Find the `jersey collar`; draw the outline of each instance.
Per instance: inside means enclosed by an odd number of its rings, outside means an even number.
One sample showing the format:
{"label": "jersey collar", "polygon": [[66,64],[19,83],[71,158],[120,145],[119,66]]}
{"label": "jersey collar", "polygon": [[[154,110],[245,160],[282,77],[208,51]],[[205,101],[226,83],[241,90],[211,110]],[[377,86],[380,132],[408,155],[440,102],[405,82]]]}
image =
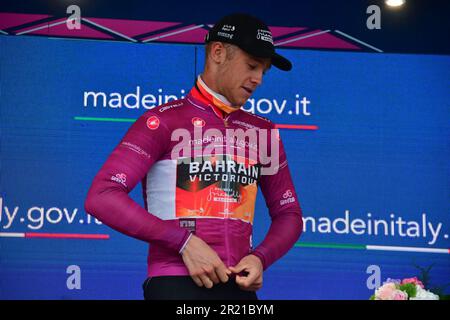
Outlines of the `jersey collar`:
{"label": "jersey collar", "polygon": [[208,87],[201,78],[201,76],[199,75],[195,84],[195,85],[190,92],[190,94],[194,98],[198,100],[212,108],[215,114],[222,119],[226,117],[229,114],[237,110],[237,109],[231,107],[231,103],[223,96],[217,93]]}

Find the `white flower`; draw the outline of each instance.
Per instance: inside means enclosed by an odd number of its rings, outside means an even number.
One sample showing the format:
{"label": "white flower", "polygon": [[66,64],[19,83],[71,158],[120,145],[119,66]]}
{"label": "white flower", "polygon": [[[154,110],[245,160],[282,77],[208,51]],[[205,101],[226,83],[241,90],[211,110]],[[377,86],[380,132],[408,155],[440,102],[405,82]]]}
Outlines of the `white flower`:
{"label": "white flower", "polygon": [[439,296],[429,291],[424,289],[417,285],[416,286],[416,296],[414,297],[410,297],[410,300],[439,300]]}

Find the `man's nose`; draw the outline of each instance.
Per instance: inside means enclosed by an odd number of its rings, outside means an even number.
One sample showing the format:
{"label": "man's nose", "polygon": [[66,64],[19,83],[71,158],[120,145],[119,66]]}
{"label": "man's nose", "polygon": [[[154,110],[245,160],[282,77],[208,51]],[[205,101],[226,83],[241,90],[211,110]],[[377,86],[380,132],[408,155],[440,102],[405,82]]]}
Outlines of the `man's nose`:
{"label": "man's nose", "polygon": [[261,85],[263,76],[263,72],[259,72],[258,70],[258,72],[252,75],[251,79],[252,83],[256,85],[257,86]]}

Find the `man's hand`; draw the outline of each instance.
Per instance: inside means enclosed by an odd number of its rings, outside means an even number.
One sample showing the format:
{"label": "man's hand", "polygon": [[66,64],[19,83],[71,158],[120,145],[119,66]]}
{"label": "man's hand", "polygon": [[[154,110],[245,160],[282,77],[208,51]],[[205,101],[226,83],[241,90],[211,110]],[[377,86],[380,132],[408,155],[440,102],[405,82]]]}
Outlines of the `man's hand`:
{"label": "man's hand", "polygon": [[236,282],[242,290],[251,291],[255,291],[259,290],[262,286],[263,282],[263,266],[261,260],[256,256],[250,254],[241,259],[241,260],[236,266],[228,268],[234,273],[238,274],[244,271],[248,275],[242,276],[236,275]]}
{"label": "man's hand", "polygon": [[228,281],[231,272],[225,265],[214,250],[200,238],[192,235],[182,252],[182,257],[191,277],[199,287],[205,286],[207,288],[212,288],[214,284],[218,284],[220,281],[224,283]]}

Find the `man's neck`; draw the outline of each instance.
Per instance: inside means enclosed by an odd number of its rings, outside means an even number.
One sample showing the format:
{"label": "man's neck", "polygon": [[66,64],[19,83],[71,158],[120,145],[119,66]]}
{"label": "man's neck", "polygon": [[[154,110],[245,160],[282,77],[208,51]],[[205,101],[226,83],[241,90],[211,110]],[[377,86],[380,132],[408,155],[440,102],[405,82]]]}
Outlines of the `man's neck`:
{"label": "man's neck", "polygon": [[235,111],[241,107],[233,107],[231,103],[226,97],[220,94],[214,89],[214,85],[210,86],[208,83],[208,77],[203,75],[199,75],[197,79],[197,85],[200,91],[213,105],[217,107],[225,113],[229,113]]}

